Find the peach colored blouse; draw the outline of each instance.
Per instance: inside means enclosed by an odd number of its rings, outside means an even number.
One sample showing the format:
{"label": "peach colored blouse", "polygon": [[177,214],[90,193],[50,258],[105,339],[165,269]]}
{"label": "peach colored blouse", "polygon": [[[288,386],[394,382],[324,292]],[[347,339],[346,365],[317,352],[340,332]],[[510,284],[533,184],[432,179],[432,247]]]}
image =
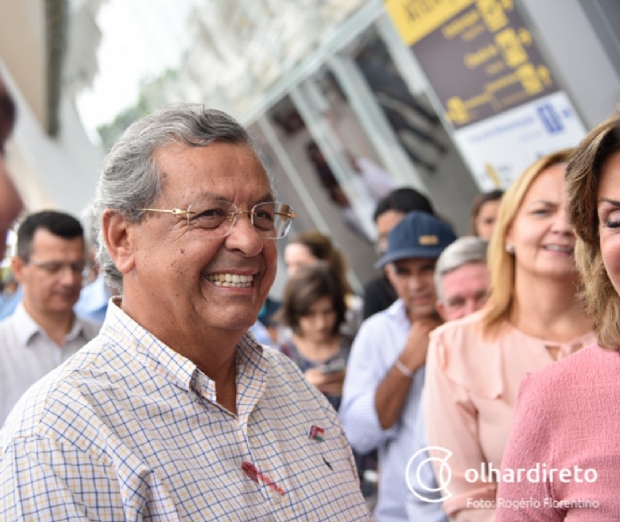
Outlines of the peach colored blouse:
{"label": "peach colored blouse", "polygon": [[[451,480],[446,488],[452,495],[444,501],[444,509],[453,521],[464,522],[493,521],[497,483],[487,476],[489,468],[500,471],[502,456],[512,423],[519,384],[526,373],[538,370],[554,362],[548,348],[558,349],[558,359],[563,358],[583,347],[597,342],[593,332],[567,343],[561,343],[535,338],[527,335],[508,323],[504,324],[495,338],[482,336],[479,325],[482,313],[477,312],[467,317],[446,324],[432,331],[427,360],[424,408],[429,446],[439,446],[453,453],[447,460],[452,473]],[[429,452],[442,460],[446,456]]]}

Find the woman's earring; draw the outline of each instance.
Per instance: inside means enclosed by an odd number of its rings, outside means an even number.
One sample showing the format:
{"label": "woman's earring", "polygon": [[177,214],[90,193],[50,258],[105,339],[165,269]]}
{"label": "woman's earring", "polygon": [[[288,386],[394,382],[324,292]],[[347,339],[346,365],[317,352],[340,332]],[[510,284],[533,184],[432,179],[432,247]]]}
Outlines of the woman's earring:
{"label": "woman's earring", "polygon": [[515,251],[515,248],[513,243],[507,243],[505,249],[508,254],[513,255],[514,255]]}

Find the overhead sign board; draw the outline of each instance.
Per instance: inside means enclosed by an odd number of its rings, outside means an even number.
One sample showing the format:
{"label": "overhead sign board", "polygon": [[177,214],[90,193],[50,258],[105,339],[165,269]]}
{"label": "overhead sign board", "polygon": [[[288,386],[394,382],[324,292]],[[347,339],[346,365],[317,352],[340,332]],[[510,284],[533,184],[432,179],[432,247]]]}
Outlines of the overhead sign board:
{"label": "overhead sign board", "polygon": [[[538,157],[563,147],[574,146],[586,132],[566,94],[560,90],[531,33],[511,0],[386,0],[385,5],[403,41],[410,46],[443,109],[445,119],[452,125],[452,135],[481,189],[505,186]],[[497,163],[500,156],[505,160]]]}

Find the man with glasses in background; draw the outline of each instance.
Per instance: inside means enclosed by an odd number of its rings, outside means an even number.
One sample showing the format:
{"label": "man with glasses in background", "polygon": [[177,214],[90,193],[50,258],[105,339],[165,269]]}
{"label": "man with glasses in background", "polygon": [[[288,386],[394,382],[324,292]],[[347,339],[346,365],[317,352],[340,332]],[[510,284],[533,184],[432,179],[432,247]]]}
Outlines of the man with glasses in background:
{"label": "man with glasses in background", "polygon": [[44,211],[27,216],[20,225],[17,234],[17,251],[12,260],[12,270],[16,280],[22,285],[23,298],[12,316],[0,322],[0,424],[4,421],[12,408],[24,392],[34,383],[72,355],[97,335],[100,325],[78,318],[72,308],[79,298],[85,264],[85,246],[82,227],[78,220],[64,212]]}
{"label": "man with glasses in background", "polygon": [[100,335],[68,362],[30,389],[0,433],[0,520],[151,520],[155,521],[232,520],[369,520],[350,449],[335,411],[320,392],[310,385],[286,356],[273,349],[259,345],[247,330],[254,324],[276,275],[277,240],[285,236],[295,215],[288,205],[276,202],[272,183],[246,130],[226,114],[196,105],[178,105],[150,115],[133,124],[108,154],[88,216],[99,240],[98,261],[110,285],[121,290],[122,297],[112,298]]}

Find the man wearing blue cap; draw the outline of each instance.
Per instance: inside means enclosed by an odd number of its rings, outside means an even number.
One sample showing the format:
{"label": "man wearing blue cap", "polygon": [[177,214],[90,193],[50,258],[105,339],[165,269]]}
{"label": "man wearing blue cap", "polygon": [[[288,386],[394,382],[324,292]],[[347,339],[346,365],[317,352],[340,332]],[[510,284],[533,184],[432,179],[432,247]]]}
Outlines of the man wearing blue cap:
{"label": "man wearing blue cap", "polygon": [[[414,453],[425,445],[421,400],[429,333],[442,322],[435,310],[436,294],[433,280],[436,261],[442,251],[457,238],[450,226],[431,214],[415,211],[410,213],[389,233],[387,251],[376,264],[384,268],[399,298],[389,308],[370,317],[362,325],[353,344],[347,370],[340,413],[349,440],[354,449],[362,453],[378,448],[380,471],[379,475],[378,500],[374,515],[378,522],[404,522],[408,520],[406,501],[410,494],[406,482],[407,463]],[[440,504],[419,502],[419,513],[409,514],[417,520],[430,521],[446,520]]]}

